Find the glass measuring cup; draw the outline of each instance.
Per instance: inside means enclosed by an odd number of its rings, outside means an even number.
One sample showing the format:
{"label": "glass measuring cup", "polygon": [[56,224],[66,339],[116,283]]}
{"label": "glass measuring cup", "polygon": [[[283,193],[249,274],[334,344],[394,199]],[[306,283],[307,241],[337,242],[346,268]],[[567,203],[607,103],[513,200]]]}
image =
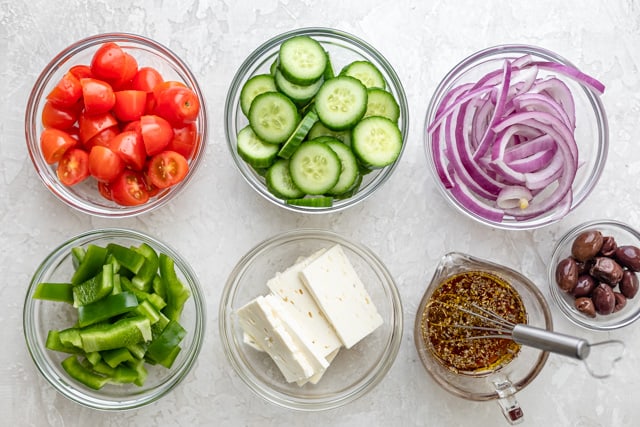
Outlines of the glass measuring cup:
{"label": "glass measuring cup", "polygon": [[423,317],[429,315],[428,303],[435,290],[450,277],[465,272],[482,272],[492,274],[505,281],[514,288],[522,300],[527,314],[527,324],[546,330],[553,330],[551,314],[547,303],[538,288],[529,280],[515,270],[461,253],[451,252],[442,257],[423,296],[416,315],[414,330],[414,339],[417,351],[422,362],[427,371],[437,383],[450,393],[469,400],[482,401],[497,400],[506,419],[513,425],[523,421],[523,412],[516,398],[516,393],[530,383],[542,369],[548,357],[548,352],[531,347],[522,346],[516,356],[507,363],[484,370],[472,372],[462,372],[453,370],[446,366],[433,354],[428,341],[422,337]]}

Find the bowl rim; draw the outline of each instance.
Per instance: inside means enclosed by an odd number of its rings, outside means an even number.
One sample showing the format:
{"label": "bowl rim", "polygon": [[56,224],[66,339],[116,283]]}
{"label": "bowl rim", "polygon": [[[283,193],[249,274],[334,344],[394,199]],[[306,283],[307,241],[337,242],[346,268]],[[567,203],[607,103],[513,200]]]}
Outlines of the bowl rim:
{"label": "bowl rim", "polygon": [[[63,203],[81,212],[99,217],[112,218],[120,218],[133,217],[156,209],[166,204],[178,196],[192,179],[200,165],[204,156],[208,134],[208,122],[206,100],[194,73],[186,63],[168,47],[157,41],[142,35],[126,32],[109,32],[95,34],[81,39],[67,46],[51,59],[37,76],[30,91],[25,110],[24,121],[24,131],[28,154],[42,184]],[[196,122],[200,135],[193,154],[189,162],[190,170],[184,180],[174,186],[160,192],[153,200],[139,206],[119,206],[115,207],[97,206],[76,196],[55,179],[47,177],[46,170],[52,167],[46,164],[39,152],[39,135],[42,131],[39,114],[40,106],[44,101],[46,95],[45,90],[57,72],[78,53],[106,42],[131,43],[153,49],[154,53],[160,54],[163,59],[179,69],[179,75],[196,94],[200,102],[200,111]]]}
{"label": "bowl rim", "polygon": [[[610,331],[622,328],[632,324],[640,318],[640,302],[636,308],[635,312],[618,322],[612,323],[608,322],[604,323],[598,323],[598,318],[592,319],[579,315],[571,309],[563,298],[561,292],[555,282],[555,276],[556,264],[561,260],[560,255],[561,249],[565,247],[581,232],[590,229],[596,229],[600,226],[604,226],[612,228],[616,228],[635,237],[640,244],[640,232],[629,225],[621,221],[613,219],[594,219],[579,224],[571,228],[563,234],[559,241],[555,245],[548,264],[547,279],[550,292],[555,304],[567,319],[576,325],[595,331]],[[606,316],[600,319],[606,320]]]}
{"label": "bowl rim", "polygon": [[[292,212],[318,214],[339,212],[352,206],[368,198],[390,178],[394,171],[400,163],[408,141],[409,130],[409,107],[406,93],[399,77],[392,65],[377,49],[359,37],[347,32],[337,29],[325,27],[303,27],[284,32],[276,35],[261,44],[249,54],[239,67],[232,79],[227,92],[224,109],[224,129],[227,146],[236,167],[245,181],[263,198],[275,205]],[[262,183],[258,184],[249,178],[245,172],[245,163],[235,152],[236,136],[232,131],[235,127],[236,115],[232,114],[239,107],[233,102],[235,96],[240,93],[243,84],[250,76],[251,67],[268,50],[278,46],[285,40],[298,35],[329,37],[354,45],[376,61],[390,79],[390,86],[394,88],[401,113],[399,125],[402,135],[402,145],[400,153],[394,163],[376,172],[376,176],[367,187],[367,191],[357,192],[360,196],[354,196],[341,200],[337,206],[325,207],[313,207],[292,205],[285,203],[271,194]]]}
{"label": "bowl rim", "polygon": [[[587,197],[596,186],[604,169],[608,155],[609,145],[609,128],[607,115],[601,97],[593,89],[579,82],[574,83],[582,89],[587,101],[591,105],[598,131],[597,138],[599,142],[596,161],[587,181],[587,185],[578,192],[574,191],[574,195],[569,211],[565,216],[555,214],[551,216],[546,215],[522,221],[498,222],[492,221],[468,211],[444,187],[435,170],[433,156],[430,148],[431,136],[425,131],[423,135],[423,147],[432,178],[441,195],[448,201],[450,206],[467,217],[482,224],[499,229],[510,230],[530,230],[540,228],[557,222],[574,211]],[[466,74],[474,65],[481,64],[481,59],[487,59],[491,56],[514,54],[530,54],[565,65],[577,68],[573,63],[564,57],[548,49],[534,45],[526,44],[498,44],[475,52],[464,58],[451,68],[439,82],[427,106],[423,130],[427,129],[441,100],[457,77]]]}
{"label": "bowl rim", "polygon": [[[146,233],[127,228],[114,227],[89,230],[67,239],[50,251],[34,271],[25,293],[22,321],[24,339],[28,351],[35,366],[45,380],[64,397],[76,403],[89,408],[106,411],[114,411],[129,410],[147,405],[160,399],[176,388],[193,369],[200,353],[204,341],[207,318],[205,296],[197,276],[193,269],[175,249],[166,243]],[[38,301],[32,298],[35,289],[46,269],[57,265],[47,265],[50,261],[58,259],[69,253],[71,248],[80,244],[85,245],[102,238],[115,239],[120,237],[146,242],[156,249],[169,254],[188,283],[195,308],[193,330],[187,331],[193,336],[190,347],[182,349],[188,354],[181,365],[172,367],[173,373],[160,385],[141,394],[135,394],[128,398],[107,399],[86,396],[81,384],[58,377],[51,366],[44,343],[37,340],[34,321],[35,306]]]}
{"label": "bowl rim", "polygon": [[[219,303],[219,333],[225,355],[235,372],[254,394],[266,401],[288,409],[310,412],[327,410],[337,408],[360,398],[382,381],[394,363],[401,345],[404,327],[403,308],[400,294],[392,275],[377,255],[366,246],[332,231],[316,228],[300,228],[281,232],[259,242],[240,258],[228,276]],[[274,245],[295,242],[311,238],[340,244],[362,256],[369,265],[384,277],[383,288],[391,297],[390,302],[393,323],[390,324],[390,333],[382,357],[372,373],[368,375],[356,388],[350,387],[349,392],[338,397],[327,398],[322,396],[313,400],[293,397],[284,393],[274,392],[268,385],[255,382],[250,375],[246,374],[238,349],[233,344],[233,308],[230,303],[237,291],[237,280],[248,268],[253,260]]]}

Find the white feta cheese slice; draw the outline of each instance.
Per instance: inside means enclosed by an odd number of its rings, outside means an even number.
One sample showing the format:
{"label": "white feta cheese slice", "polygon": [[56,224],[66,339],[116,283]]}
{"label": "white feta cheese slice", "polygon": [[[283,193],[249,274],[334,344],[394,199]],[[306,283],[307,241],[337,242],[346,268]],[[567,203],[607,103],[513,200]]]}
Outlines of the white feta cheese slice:
{"label": "white feta cheese slice", "polygon": [[322,249],[305,258],[299,259],[297,263],[278,274],[266,283],[273,294],[281,298],[288,313],[301,328],[306,336],[320,354],[325,358],[343,345],[332,326],[327,320],[311,294],[307,290],[300,277],[300,272],[312,262],[324,253],[326,249]]}
{"label": "white feta cheese slice", "polygon": [[[326,370],[323,371],[316,374],[315,374],[307,380],[299,381],[297,382],[298,386],[303,386],[308,382],[314,385],[318,383],[326,371]],[[337,349],[328,355],[327,355],[326,359],[329,364],[331,364],[337,355],[340,349],[341,348],[337,348]]]}
{"label": "white feta cheese slice", "polygon": [[338,336],[346,348],[350,348],[381,325],[383,321],[362,282],[340,245],[335,245],[301,270],[300,275],[307,289],[323,312],[326,318],[332,325]]}

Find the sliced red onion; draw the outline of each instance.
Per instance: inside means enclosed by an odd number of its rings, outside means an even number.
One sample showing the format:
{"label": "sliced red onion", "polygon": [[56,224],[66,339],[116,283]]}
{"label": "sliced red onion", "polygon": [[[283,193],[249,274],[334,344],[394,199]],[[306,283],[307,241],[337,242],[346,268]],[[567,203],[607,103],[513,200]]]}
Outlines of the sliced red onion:
{"label": "sliced red onion", "polygon": [[497,198],[496,203],[499,208],[506,209],[519,208],[524,210],[528,207],[529,203],[533,196],[530,190],[523,186],[513,185],[503,187]]}
{"label": "sliced red onion", "polygon": [[605,90],[605,86],[597,80],[585,74],[573,67],[553,62],[535,62],[533,63],[541,68],[553,71],[567,76],[589,87],[600,94],[603,94]]}

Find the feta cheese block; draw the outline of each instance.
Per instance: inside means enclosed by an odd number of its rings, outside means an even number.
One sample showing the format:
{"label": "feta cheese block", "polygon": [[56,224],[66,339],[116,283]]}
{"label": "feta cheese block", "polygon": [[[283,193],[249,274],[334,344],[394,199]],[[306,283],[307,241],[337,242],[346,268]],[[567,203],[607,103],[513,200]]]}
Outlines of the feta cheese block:
{"label": "feta cheese block", "polygon": [[322,311],[306,288],[300,277],[300,272],[312,262],[324,253],[327,249],[322,249],[305,258],[300,259],[297,263],[278,274],[266,283],[272,293],[281,298],[287,311],[300,327],[319,353],[326,357],[341,347],[342,343],[332,326],[324,316]]}
{"label": "feta cheese block", "polygon": [[381,325],[383,321],[357,273],[340,245],[335,245],[329,249],[300,271],[300,275],[307,289],[312,295],[314,299],[346,348],[350,348]]}
{"label": "feta cheese block", "polygon": [[[298,386],[304,386],[307,382],[315,385],[319,382],[322,377],[327,370],[324,371],[316,374],[315,374],[307,380],[297,381]],[[337,355],[340,349],[341,348],[338,348],[328,355],[327,355],[326,359],[329,364],[331,364]]]}
{"label": "feta cheese block", "polygon": [[281,300],[273,295],[266,295],[257,297],[239,309],[237,313],[240,326],[257,347],[262,349],[270,355],[284,376],[287,382],[293,382],[304,381],[325,370],[329,364],[323,356],[316,353],[314,348],[305,337],[293,320],[284,309]]}

